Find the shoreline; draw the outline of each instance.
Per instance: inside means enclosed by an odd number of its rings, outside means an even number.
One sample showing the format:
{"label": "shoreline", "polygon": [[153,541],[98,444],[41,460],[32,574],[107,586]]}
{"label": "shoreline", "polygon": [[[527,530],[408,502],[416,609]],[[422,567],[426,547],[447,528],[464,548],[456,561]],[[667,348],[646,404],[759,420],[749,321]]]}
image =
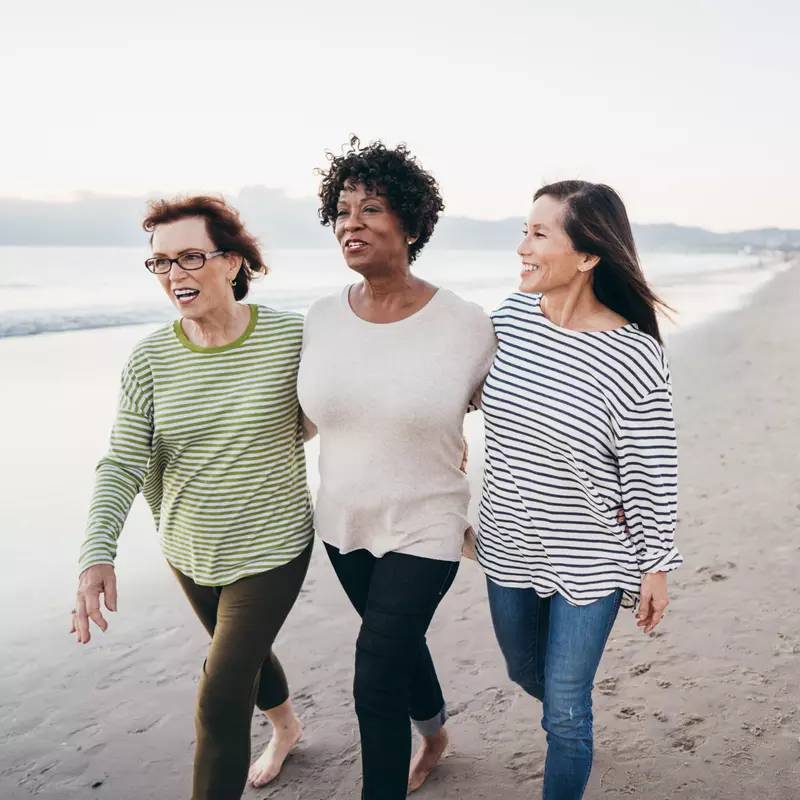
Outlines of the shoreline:
{"label": "shoreline", "polygon": [[[796,263],[737,307],[683,332],[669,341],[681,462],[678,544],[686,561],[671,581],[672,604],[656,635],[643,637],[629,612],[619,616],[598,675],[595,696],[597,751],[587,798],[644,797],[675,800],[792,800],[800,796],[800,595],[795,566],[800,556],[800,452],[795,443],[800,424],[800,338],[794,335],[800,290],[800,263]],[[110,796],[121,800],[188,796],[191,767],[194,692],[207,640],[159,554],[151,522],[140,500],[122,537],[119,562],[120,612],[111,616],[108,633],[79,648],[67,633],[75,561],[95,463],[102,452],[113,416],[118,360],[135,330],[115,329],[9,340],[3,347],[15,379],[0,406],[14,427],[4,435],[8,456],[1,468],[10,499],[0,509],[0,552],[13,566],[2,591],[6,607],[27,609],[12,617],[0,674],[0,795],[11,800],[40,796],[65,800]],[[450,710],[451,753],[415,797],[426,798],[530,800],[540,788],[545,745],[536,704],[508,681],[491,627],[482,575],[476,564],[464,562],[434,621],[429,639]],[[244,797],[357,800],[360,769],[357,728],[350,695],[357,620],[318,545],[305,587],[276,645],[306,734],[277,782]],[[480,414],[467,418],[472,474],[480,453]],[[269,729],[254,719],[254,751],[266,744]],[[309,474],[316,475],[314,445],[308,449]]]}

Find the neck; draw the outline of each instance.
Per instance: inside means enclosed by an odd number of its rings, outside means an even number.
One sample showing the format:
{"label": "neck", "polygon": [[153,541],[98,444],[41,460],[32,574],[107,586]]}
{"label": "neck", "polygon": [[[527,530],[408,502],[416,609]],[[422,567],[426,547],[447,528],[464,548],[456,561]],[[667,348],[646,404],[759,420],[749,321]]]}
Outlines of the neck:
{"label": "neck", "polygon": [[224,306],[212,309],[207,314],[195,319],[183,319],[182,324],[183,330],[188,339],[195,345],[203,347],[220,347],[231,343],[240,337],[246,329],[250,321],[252,312],[249,305],[241,305],[232,300]]}
{"label": "neck", "polygon": [[419,287],[419,281],[411,272],[407,263],[403,268],[391,270],[379,275],[364,276],[361,291],[363,298],[369,302],[381,305],[391,305],[396,302],[403,302],[408,295],[416,291]]}
{"label": "neck", "polygon": [[591,272],[587,273],[579,273],[575,279],[565,286],[554,289],[543,294],[541,307],[542,311],[549,320],[560,327],[576,330],[580,330],[588,327],[587,323],[604,308],[595,295],[592,286]]}

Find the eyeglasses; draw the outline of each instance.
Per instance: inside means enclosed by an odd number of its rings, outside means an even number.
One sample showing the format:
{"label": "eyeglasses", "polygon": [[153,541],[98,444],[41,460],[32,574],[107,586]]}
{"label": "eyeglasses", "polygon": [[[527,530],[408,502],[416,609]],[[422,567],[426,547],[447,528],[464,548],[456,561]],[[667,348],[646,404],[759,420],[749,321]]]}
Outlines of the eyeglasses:
{"label": "eyeglasses", "polygon": [[224,255],[226,251],[218,250],[209,253],[195,252],[185,253],[174,259],[163,257],[147,259],[144,263],[146,268],[153,274],[164,274],[170,272],[172,263],[177,263],[182,269],[190,271],[200,269],[205,265],[206,261],[220,255]]}

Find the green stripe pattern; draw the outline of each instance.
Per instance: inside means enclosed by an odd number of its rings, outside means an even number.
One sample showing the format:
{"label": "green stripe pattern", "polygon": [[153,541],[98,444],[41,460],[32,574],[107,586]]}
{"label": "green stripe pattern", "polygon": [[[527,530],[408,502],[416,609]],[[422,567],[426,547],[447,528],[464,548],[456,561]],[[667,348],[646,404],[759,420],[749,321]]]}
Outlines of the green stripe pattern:
{"label": "green stripe pattern", "polygon": [[154,515],[164,555],[173,566],[200,585],[218,586],[286,564],[302,552],[313,536],[313,512],[307,483],[301,419],[296,391],[303,327],[303,316],[252,305],[250,326],[237,341],[219,348],[200,348],[188,342],[178,322],[154,332],[136,346],[123,372],[117,415],[108,452],[98,465],[87,530],[80,557],[80,570],[95,564],[114,564],[119,536],[135,496],[142,491]]}

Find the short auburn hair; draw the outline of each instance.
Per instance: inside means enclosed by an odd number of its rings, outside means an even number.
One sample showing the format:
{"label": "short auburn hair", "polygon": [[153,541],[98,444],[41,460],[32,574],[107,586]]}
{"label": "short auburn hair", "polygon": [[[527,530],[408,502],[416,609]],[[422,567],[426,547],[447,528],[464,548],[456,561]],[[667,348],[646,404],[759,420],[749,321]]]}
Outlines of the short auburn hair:
{"label": "short auburn hair", "polygon": [[144,230],[151,234],[150,241],[157,226],[195,217],[204,219],[208,234],[216,249],[242,256],[243,262],[232,288],[236,301],[243,300],[248,294],[250,282],[256,277],[265,275],[270,271],[263,259],[258,241],[245,227],[240,218],[239,212],[230,206],[222,197],[202,196],[181,196],[171,199],[152,200],[148,204],[148,211],[142,223]]}

